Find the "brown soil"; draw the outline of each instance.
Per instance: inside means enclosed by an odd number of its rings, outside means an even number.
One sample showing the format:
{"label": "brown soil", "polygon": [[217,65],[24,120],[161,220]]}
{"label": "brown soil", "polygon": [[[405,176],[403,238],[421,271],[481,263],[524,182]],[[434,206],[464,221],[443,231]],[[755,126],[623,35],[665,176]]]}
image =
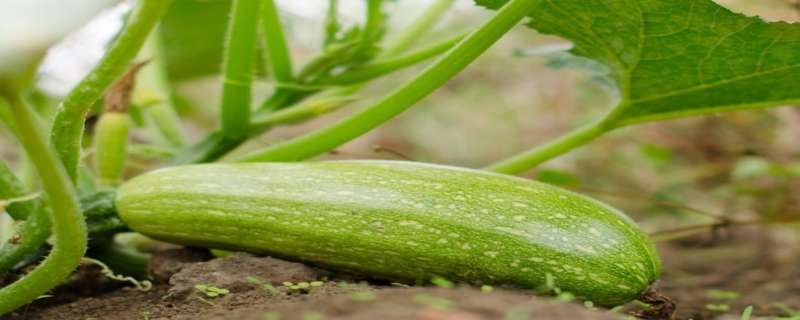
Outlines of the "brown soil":
{"label": "brown soil", "polygon": [[[2,318],[6,320],[31,319],[137,319],[254,319],[440,319],[444,320],[497,319],[622,319],[641,310],[642,306],[634,303],[613,311],[590,309],[579,303],[570,303],[547,297],[536,297],[526,292],[497,289],[487,293],[475,288],[408,287],[404,285],[368,282],[291,262],[239,253],[227,257],[204,261],[209,258],[203,251],[173,250],[158,252],[151,263],[152,271],[160,281],[149,293],[127,287],[121,288],[102,278],[93,268],[84,268],[71,282],[54,293],[53,297],[41,299],[27,308]],[[792,311],[800,308],[800,251],[794,238],[797,233],[752,228],[739,229],[723,238],[698,237],[661,246],[665,272],[659,284],[660,291],[677,303],[676,319],[738,319],[743,309],[752,304],[758,316],[789,316]],[[321,281],[319,286],[299,290],[287,288],[282,282],[299,282]],[[196,285],[225,289],[229,292],[213,297],[197,288]]]}

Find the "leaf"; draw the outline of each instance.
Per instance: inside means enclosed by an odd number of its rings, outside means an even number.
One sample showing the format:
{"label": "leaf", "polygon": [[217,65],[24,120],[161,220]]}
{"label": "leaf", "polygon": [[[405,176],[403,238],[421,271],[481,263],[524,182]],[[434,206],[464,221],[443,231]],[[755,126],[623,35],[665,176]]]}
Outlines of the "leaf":
{"label": "leaf", "polygon": [[[620,92],[620,103],[607,120],[610,126],[621,126],[634,123],[752,108],[763,108],[796,103],[800,103],[800,91],[795,87],[800,81],[800,25],[781,22],[768,23],[756,17],[748,17],[731,11],[709,0],[541,0],[535,10],[531,12],[529,25],[543,33],[560,36],[573,42],[572,54],[595,60],[609,67]],[[507,0],[475,0],[480,5],[497,9]]]}
{"label": "leaf", "polygon": [[203,1],[189,0],[177,0],[171,7],[165,16],[161,26],[165,56],[167,60],[168,73],[172,79],[188,78],[219,73],[222,62],[222,54],[228,15],[231,2],[226,0]]}
{"label": "leaf", "polygon": [[[182,80],[211,75],[220,73],[221,68],[225,37],[231,4],[231,0],[176,0],[167,12],[161,25],[164,52],[167,63],[167,72],[171,80]],[[254,68],[258,75],[264,75],[264,65],[259,52],[255,61]]]}

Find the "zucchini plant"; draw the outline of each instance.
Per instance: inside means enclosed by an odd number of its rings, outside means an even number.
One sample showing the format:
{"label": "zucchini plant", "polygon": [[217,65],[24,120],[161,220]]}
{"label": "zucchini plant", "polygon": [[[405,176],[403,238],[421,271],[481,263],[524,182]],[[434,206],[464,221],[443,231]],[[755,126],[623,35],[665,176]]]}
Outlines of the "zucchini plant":
{"label": "zucchini plant", "polygon": [[[421,41],[454,1],[435,0],[420,17],[397,32],[388,27],[385,0],[365,0],[364,23],[346,28],[339,20],[336,0],[329,1],[320,50],[301,64],[292,53],[280,11],[274,0],[241,0],[206,2],[187,0],[137,0],[97,65],[56,106],[31,104],[36,68],[47,44],[31,48],[0,38],[0,117],[18,141],[38,179],[26,179],[0,161],[0,201],[13,219],[22,223],[16,238],[0,247],[0,274],[49,251],[32,272],[0,290],[0,314],[8,313],[44,294],[68,277],[86,253],[99,260],[122,261],[120,245],[112,241],[114,233],[131,230],[176,243],[266,253],[369,276],[409,281],[445,277],[469,283],[534,288],[556,280],[559,287],[603,306],[612,306],[645,296],[660,273],[660,260],[649,238],[625,215],[594,200],[553,187],[504,175],[523,172],[620,127],[638,123],[746,109],[771,107],[800,102],[800,91],[793,88],[800,74],[800,26],[736,14],[710,0],[475,0],[476,4],[497,11],[470,32],[427,43]],[[396,117],[449,81],[523,20],[531,28],[572,41],[574,59],[589,60],[618,91],[619,104],[603,118],[547,144],[486,167],[489,172],[404,162],[345,162],[198,164],[210,162],[297,162],[329,152]],[[432,59],[418,74],[374,103],[328,125],[288,140],[266,145],[238,157],[230,153],[275,127],[310,120],[355,101],[369,82]],[[220,73],[219,127],[189,145],[179,115],[188,106],[174,91],[173,83],[183,78]],[[147,150],[169,168],[126,180],[131,172],[145,172],[131,161],[135,151]],[[254,101],[254,83],[268,78],[271,92],[263,101]],[[94,168],[82,161],[93,144]],[[140,254],[122,269],[145,265]],[[105,94],[107,107],[97,113],[93,108]],[[88,130],[84,128],[95,116],[100,120]],[[29,13],[39,24],[46,18]],[[149,132],[144,139],[130,132]]]}

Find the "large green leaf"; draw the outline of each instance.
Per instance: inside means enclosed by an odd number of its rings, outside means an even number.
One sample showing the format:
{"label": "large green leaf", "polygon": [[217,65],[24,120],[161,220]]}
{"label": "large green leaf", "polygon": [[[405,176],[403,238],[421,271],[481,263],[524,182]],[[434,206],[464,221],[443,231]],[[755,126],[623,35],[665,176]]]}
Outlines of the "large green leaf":
{"label": "large green leaf", "polygon": [[[225,36],[232,0],[176,0],[165,15],[161,28],[164,52],[167,63],[167,68],[170,79],[175,80],[180,80],[217,74],[221,71],[222,55],[224,48]],[[265,73],[260,51],[256,56],[254,65],[255,71],[259,76]]]}
{"label": "large green leaf", "polygon": [[192,0],[177,0],[171,7],[164,18],[161,28],[163,36],[163,45],[167,62],[168,72],[171,78],[176,79],[188,78],[219,73],[221,64],[224,39],[231,0],[208,0],[204,1]]}
{"label": "large green leaf", "polygon": [[[607,119],[610,126],[619,126],[639,122],[752,108],[760,108],[800,103],[800,25],[781,22],[768,23],[758,18],[735,13],[709,0],[541,0],[537,8],[531,12],[529,25],[542,33],[560,36],[573,42],[572,53],[595,60],[609,67],[620,92],[621,102]],[[477,4],[492,8],[501,7],[507,0],[476,0]]]}

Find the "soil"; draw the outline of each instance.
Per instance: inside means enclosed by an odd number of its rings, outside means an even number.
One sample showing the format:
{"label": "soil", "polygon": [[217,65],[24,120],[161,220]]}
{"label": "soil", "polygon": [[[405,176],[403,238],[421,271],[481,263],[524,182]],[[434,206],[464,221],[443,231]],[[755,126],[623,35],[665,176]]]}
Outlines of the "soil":
{"label": "soil", "polygon": [[[451,288],[414,286],[368,281],[292,262],[240,253],[213,260],[204,250],[170,249],[155,253],[150,264],[156,283],[152,290],[146,292],[105,279],[95,267],[85,266],[67,283],[52,294],[1,320],[35,319],[122,319],[198,319],[202,320],[243,319],[426,319],[449,320],[494,319],[624,319],[642,313],[644,306],[636,302],[613,310],[592,309],[577,301],[535,296],[530,293],[495,288],[490,291],[463,286]],[[754,319],[770,319],[800,315],[800,253],[796,231],[761,227],[730,230],[713,237],[706,235],[660,245],[665,273],[658,284],[659,291],[677,304],[674,319],[740,319],[741,312],[748,306],[754,306]],[[286,287],[283,282],[306,282],[308,289]],[[214,297],[215,288],[224,291]]]}

